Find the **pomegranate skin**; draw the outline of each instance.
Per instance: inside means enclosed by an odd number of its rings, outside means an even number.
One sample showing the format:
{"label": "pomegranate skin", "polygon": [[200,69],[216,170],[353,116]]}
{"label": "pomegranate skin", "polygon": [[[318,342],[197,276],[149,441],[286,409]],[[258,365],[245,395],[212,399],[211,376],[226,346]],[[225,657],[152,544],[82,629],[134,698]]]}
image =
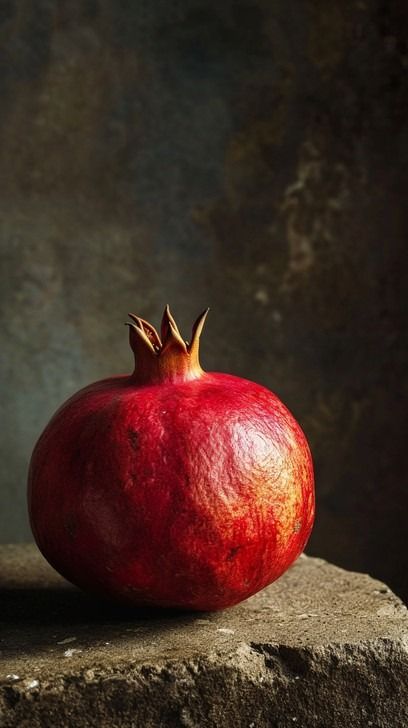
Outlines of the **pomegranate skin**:
{"label": "pomegranate skin", "polygon": [[238,603],[277,579],[302,552],[312,529],[314,517],[314,490],[312,461],[307,441],[297,422],[275,394],[257,384],[228,374],[206,373],[196,367],[190,378],[185,372],[170,378],[168,362],[164,379],[149,384],[133,376],[114,377],[92,384],[71,397],[56,413],[41,436],[33,452],[29,473],[28,495],[31,526],[40,550],[55,569],[75,585],[124,603],[201,610],[218,610]]}
{"label": "pomegranate skin", "polygon": [[89,386],[70,399],[54,416],[35,447],[29,473],[29,507],[33,533],[43,554],[60,573],[76,585],[133,603],[211,610],[230,606],[252,595],[279,577],[302,552],[313,525],[314,501],[312,460],[305,437],[291,414],[273,393],[254,383],[227,374],[205,374],[198,380],[134,388],[127,377],[109,379]]}

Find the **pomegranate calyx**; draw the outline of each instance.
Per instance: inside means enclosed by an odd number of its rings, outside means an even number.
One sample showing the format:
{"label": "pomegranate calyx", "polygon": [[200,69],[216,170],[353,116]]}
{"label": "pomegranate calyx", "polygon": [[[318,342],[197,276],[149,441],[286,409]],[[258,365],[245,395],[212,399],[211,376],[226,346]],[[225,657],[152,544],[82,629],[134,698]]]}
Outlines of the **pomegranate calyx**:
{"label": "pomegranate calyx", "polygon": [[164,351],[171,348],[175,349],[179,348],[184,354],[188,354],[186,344],[182,338],[177,325],[170,311],[169,305],[167,304],[163,314],[161,325],[161,332],[162,346],[160,354],[163,355]]}
{"label": "pomegranate calyx", "polygon": [[191,357],[196,356],[198,359],[199,349],[199,343],[201,334],[208,314],[210,309],[206,308],[198,317],[194,323],[192,329],[192,335],[190,344],[186,344]]}
{"label": "pomegranate calyx", "polygon": [[129,341],[135,356],[135,369],[131,377],[132,382],[139,384],[151,384],[179,379],[189,380],[199,378],[203,373],[199,360],[199,340],[209,308],[205,309],[196,320],[192,328],[192,335],[190,343],[183,340],[177,325],[167,305],[164,311],[161,324],[161,338],[151,323],[132,313],[128,313],[133,323],[126,323],[129,327]]}

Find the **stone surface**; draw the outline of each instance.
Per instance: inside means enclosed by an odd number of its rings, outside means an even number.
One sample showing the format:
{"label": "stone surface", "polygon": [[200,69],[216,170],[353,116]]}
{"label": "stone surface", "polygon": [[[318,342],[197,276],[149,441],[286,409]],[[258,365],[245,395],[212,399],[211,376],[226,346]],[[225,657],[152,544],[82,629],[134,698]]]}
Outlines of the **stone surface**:
{"label": "stone surface", "polygon": [[3,258],[0,273],[1,422],[6,422],[1,439],[0,540],[28,540],[24,478],[35,439],[62,400],[93,379],[130,370],[132,364],[123,323],[129,309],[157,323],[166,302],[171,303],[187,337],[192,320],[207,304],[212,308],[202,346],[204,367],[252,378],[274,389],[294,412],[311,442],[318,479],[319,514],[309,550],[350,568],[371,572],[408,597],[406,533],[407,489],[405,485],[407,373],[406,306],[408,151],[408,2],[399,0],[176,0],[4,0],[0,4],[0,245]]}
{"label": "stone surface", "polygon": [[49,567],[33,546],[18,545],[0,548],[1,649],[0,658],[0,725],[4,728],[55,728],[61,726],[108,728],[264,728],[369,728],[405,728],[408,724],[408,611],[386,586],[366,575],[344,571],[321,560],[304,556],[277,582],[237,607],[218,613],[183,613],[142,610],[125,610],[97,601],[70,586]]}

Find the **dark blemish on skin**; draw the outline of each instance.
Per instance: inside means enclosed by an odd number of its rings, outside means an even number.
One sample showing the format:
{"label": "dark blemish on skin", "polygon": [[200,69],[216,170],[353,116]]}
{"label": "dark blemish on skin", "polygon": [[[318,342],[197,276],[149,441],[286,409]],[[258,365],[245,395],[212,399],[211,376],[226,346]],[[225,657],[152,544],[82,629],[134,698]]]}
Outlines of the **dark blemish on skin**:
{"label": "dark blemish on skin", "polygon": [[67,532],[70,538],[73,540],[76,538],[77,526],[75,518],[73,515],[68,515],[65,519],[64,525]]}
{"label": "dark blemish on skin", "polygon": [[128,428],[128,436],[132,449],[137,450],[138,448],[139,435],[138,432],[130,428]]}
{"label": "dark blemish on skin", "polygon": [[233,559],[241,548],[241,546],[238,546],[231,548],[228,554],[227,559],[229,561]]}

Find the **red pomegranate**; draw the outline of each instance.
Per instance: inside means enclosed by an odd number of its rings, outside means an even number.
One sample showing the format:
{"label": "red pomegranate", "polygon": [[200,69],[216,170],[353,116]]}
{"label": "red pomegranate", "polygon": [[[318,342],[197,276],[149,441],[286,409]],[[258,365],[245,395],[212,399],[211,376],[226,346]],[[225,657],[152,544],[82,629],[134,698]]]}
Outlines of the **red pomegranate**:
{"label": "red pomegranate", "polygon": [[131,313],[130,340],[136,363],[133,374],[97,381],[71,397],[54,415],[34,448],[29,471],[29,509],[33,534],[44,556],[63,576],[80,587],[126,603],[203,610],[222,609],[246,599],[279,577],[301,553],[311,532],[314,516],[314,493],[312,461],[306,439],[297,422],[275,394],[253,382],[227,374],[203,372],[199,363],[199,341],[207,310],[195,322],[190,343],[184,341],[167,306],[162,320],[161,337],[148,322]]}

